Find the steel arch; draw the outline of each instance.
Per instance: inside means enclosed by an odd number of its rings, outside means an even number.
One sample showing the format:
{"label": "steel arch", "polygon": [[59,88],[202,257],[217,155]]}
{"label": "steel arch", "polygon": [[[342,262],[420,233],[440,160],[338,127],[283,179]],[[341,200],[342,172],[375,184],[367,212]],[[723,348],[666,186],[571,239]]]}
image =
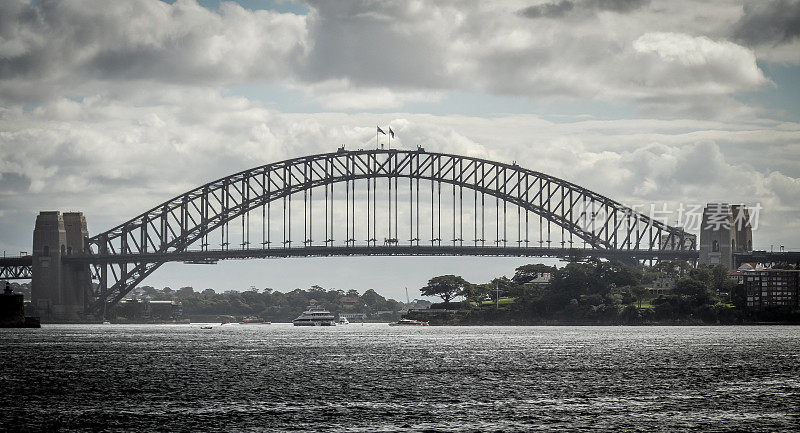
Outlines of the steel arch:
{"label": "steel arch", "polygon": [[[419,179],[458,186],[486,194],[533,212],[568,231],[596,249],[626,250],[678,250],[695,249],[694,239],[681,230],[652,219],[609,198],[567,181],[519,166],[459,155],[427,152],[420,148],[416,151],[398,150],[376,150],[340,151],[296,158],[252,168],[208,183],[165,202],[111,229],[89,239],[87,254],[98,256],[182,252],[208,234],[236,218],[270,202],[324,185],[364,179],[393,178]],[[118,263],[117,268],[107,263],[93,264],[95,277],[100,280],[100,294],[90,309],[96,311],[109,301],[116,303],[165,261],[145,262]],[[606,216],[599,226],[593,226],[598,212]],[[591,228],[586,226],[588,207],[590,211]],[[114,283],[109,287],[109,276]]]}

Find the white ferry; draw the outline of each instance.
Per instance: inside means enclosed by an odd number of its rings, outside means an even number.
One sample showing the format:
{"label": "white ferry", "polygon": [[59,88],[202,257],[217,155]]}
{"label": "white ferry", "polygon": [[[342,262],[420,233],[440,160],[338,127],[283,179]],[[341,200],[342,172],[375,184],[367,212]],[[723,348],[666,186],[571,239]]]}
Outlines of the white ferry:
{"label": "white ferry", "polygon": [[408,319],[404,319],[406,318],[402,319],[397,322],[389,323],[389,326],[429,326],[429,322],[417,321],[418,320]]}
{"label": "white ferry", "polygon": [[328,311],[323,309],[316,309],[310,306],[309,309],[305,311],[292,322],[294,326],[336,326],[336,320],[334,315]]}

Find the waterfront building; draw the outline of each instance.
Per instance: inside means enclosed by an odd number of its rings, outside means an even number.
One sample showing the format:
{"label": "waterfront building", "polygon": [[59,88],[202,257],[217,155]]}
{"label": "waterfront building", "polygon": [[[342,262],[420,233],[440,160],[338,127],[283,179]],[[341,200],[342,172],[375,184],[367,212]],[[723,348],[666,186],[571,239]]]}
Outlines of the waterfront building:
{"label": "waterfront building", "polygon": [[144,300],[147,295],[147,294],[144,288],[140,287],[136,287],[127,294],[123,299],[124,300]]}
{"label": "waterfront building", "polygon": [[177,300],[167,301],[153,301],[152,300],[144,302],[144,314],[147,319],[152,320],[158,320],[165,321],[174,320],[176,321],[182,319],[183,311],[181,302]]}
{"label": "waterfront building", "polygon": [[376,316],[390,316],[395,314],[399,312],[391,310],[379,310],[381,311],[377,311],[373,314]]}
{"label": "waterfront building", "polygon": [[345,307],[354,307],[360,303],[359,298],[354,296],[345,296],[341,298],[340,299],[341,304]]}
{"label": "waterfront building", "polygon": [[14,293],[9,282],[5,282],[5,288],[0,296],[0,328],[32,327],[39,328],[39,317],[25,317],[24,299],[23,295],[19,293]]}
{"label": "waterfront building", "polygon": [[529,281],[524,284],[526,285],[541,286],[548,285],[551,279],[551,273],[547,272],[535,272],[532,276],[533,278]]}
{"label": "waterfront building", "polygon": [[645,288],[650,292],[656,294],[663,294],[669,292],[673,290],[677,279],[671,276],[662,276],[654,279],[652,283]]}
{"label": "waterfront building", "polygon": [[745,288],[747,308],[758,309],[775,307],[798,308],[798,293],[800,290],[800,271],[796,270],[770,270],[743,271],[743,283]]}
{"label": "waterfront building", "polygon": [[745,283],[744,282],[745,272],[752,271],[760,270],[764,270],[765,268],[762,264],[752,263],[743,263],[736,269],[730,271],[728,275],[730,279],[736,280],[737,284],[741,285]]}
{"label": "waterfront building", "polygon": [[155,301],[148,298],[150,297],[145,297],[141,299],[125,299],[117,305],[116,313],[120,316],[128,320],[151,322],[178,321],[183,320],[183,308],[180,300],[167,300]]}
{"label": "waterfront building", "polygon": [[733,270],[729,271],[728,275],[728,279],[729,278],[736,281],[738,285],[740,285],[744,283],[744,275],[742,271],[737,269],[738,270]]}

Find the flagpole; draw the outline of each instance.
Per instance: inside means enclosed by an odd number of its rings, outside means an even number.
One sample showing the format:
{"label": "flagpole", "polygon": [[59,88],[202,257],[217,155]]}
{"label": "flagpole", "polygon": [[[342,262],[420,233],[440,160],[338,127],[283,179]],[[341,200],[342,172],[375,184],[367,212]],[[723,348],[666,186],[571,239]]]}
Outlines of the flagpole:
{"label": "flagpole", "polygon": [[379,128],[381,127],[377,126],[376,129],[376,149],[380,148],[381,149],[382,149],[381,145],[379,142],[379,134],[387,135],[386,132]]}

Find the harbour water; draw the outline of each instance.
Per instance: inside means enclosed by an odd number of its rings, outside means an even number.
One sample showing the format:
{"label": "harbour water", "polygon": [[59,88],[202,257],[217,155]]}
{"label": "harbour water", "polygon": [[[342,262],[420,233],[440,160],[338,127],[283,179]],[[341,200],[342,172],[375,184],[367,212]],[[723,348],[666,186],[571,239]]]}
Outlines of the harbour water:
{"label": "harbour water", "polygon": [[198,325],[45,325],[40,329],[0,329],[2,431],[346,431],[517,431],[574,430],[663,431],[798,431],[800,420],[800,327],[782,326],[746,327],[390,327],[384,324],[355,324],[327,328],[277,325],[220,325],[206,331]]}

